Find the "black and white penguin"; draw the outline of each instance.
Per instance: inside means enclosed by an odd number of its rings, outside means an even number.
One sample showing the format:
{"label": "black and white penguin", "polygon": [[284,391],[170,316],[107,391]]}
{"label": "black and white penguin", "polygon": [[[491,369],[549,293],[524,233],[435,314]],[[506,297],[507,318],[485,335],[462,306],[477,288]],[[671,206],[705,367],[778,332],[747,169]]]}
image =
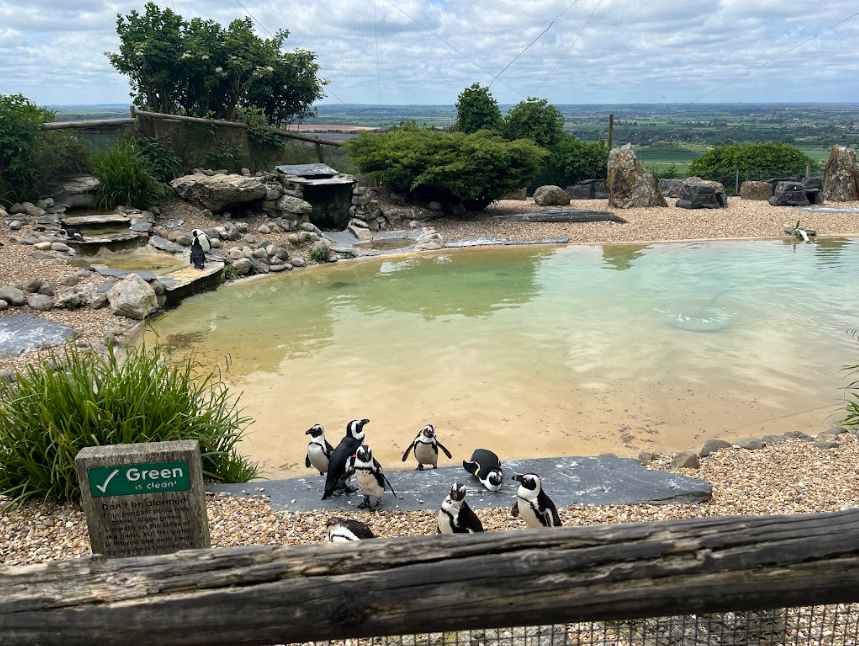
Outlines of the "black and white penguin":
{"label": "black and white penguin", "polygon": [[501,463],[496,454],[491,451],[484,449],[476,449],[472,454],[470,461],[463,461],[463,468],[470,474],[478,478],[483,485],[489,490],[493,492],[499,491],[502,485],[503,475]]}
{"label": "black and white penguin", "polygon": [[330,517],[326,523],[328,542],[336,543],[357,541],[371,539],[376,537],[366,524],[356,520],[346,519],[338,517]]}
{"label": "black and white penguin", "polygon": [[[341,479],[345,480],[353,474],[355,474],[359,492],[364,496],[364,502],[358,505],[357,508],[375,511],[380,508],[386,484],[396,499],[397,495],[384,473],[380,464],[373,456],[370,447],[365,444],[358,448],[354,455],[350,457],[347,469]],[[370,504],[370,497],[374,497],[378,500],[373,508]]]}
{"label": "black and white penguin", "polygon": [[465,501],[466,489],[465,484],[457,483],[451,486],[450,494],[445,498],[437,515],[438,525],[438,533],[447,534],[484,532],[481,522]]}
{"label": "black and white penguin", "polygon": [[333,448],[324,436],[324,428],[321,424],[316,424],[304,433],[312,436],[308,445],[305,463],[307,468],[311,468],[311,466],[319,471],[320,475],[325,475],[327,472],[330,458]]}
{"label": "black and white penguin", "polygon": [[82,233],[79,229],[71,227],[67,227],[59,230],[59,234],[63,236],[68,240],[81,242],[86,241]]}
{"label": "black and white penguin", "polygon": [[517,492],[517,499],[512,508],[511,512],[514,517],[521,517],[530,528],[551,527],[558,527],[562,525],[555,505],[542,488],[541,478],[536,474],[532,473],[521,474],[513,475],[512,480],[520,482]]}
{"label": "black and white penguin", "polygon": [[420,432],[407,449],[403,455],[402,461],[406,461],[410,451],[414,450],[415,457],[418,462],[417,470],[423,470],[425,465],[431,465],[435,469],[437,468],[439,447],[450,460],[452,456],[448,449],[438,442],[433,424],[427,424]]}
{"label": "black and white penguin", "polygon": [[331,453],[329,461],[324,494],[322,500],[326,499],[336,493],[342,493],[343,486],[340,481],[347,468],[347,461],[354,455],[365,439],[363,428],[370,420],[365,419],[351,421],[347,424],[345,436]]}
{"label": "black and white penguin", "polygon": [[193,264],[196,269],[205,269],[206,256],[199,239],[195,237],[191,245],[190,260],[191,264]]}
{"label": "black and white penguin", "polygon": [[204,253],[209,253],[211,250],[211,244],[209,239],[207,235],[203,230],[197,229],[193,229],[191,233],[194,241],[199,241],[201,247]]}

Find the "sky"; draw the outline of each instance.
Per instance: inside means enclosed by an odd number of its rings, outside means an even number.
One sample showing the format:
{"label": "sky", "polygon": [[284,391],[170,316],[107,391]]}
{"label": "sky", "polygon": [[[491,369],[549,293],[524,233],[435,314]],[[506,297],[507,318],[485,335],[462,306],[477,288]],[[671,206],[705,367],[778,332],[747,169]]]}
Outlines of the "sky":
{"label": "sky", "polygon": [[[172,8],[186,18],[198,16],[226,24],[235,18],[252,17],[259,34],[265,37],[279,29],[290,30],[285,49],[302,48],[317,53],[321,76],[331,80],[323,104],[453,104],[460,91],[474,82],[489,85],[500,104],[511,104],[533,95],[557,104],[613,103],[859,102],[859,1],[851,0],[583,0],[159,0],[155,4]],[[144,2],[91,0],[0,0],[0,94],[21,93],[40,104],[130,103],[128,81],[111,67],[103,52],[117,50],[116,14],[143,9]]]}

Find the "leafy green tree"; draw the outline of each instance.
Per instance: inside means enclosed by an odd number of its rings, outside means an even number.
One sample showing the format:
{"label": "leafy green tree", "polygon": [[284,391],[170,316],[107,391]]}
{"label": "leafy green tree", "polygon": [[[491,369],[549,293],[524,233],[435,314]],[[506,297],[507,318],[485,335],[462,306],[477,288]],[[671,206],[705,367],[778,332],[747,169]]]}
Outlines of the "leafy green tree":
{"label": "leafy green tree", "polygon": [[36,163],[41,135],[40,124],[54,120],[54,112],[38,106],[20,94],[14,95],[0,95],[0,200],[9,202],[27,197],[39,182],[39,170]]}
{"label": "leafy green tree", "polygon": [[565,135],[560,138],[556,146],[552,149],[543,169],[529,188],[533,189],[542,185],[549,184],[565,187],[586,179],[605,179],[607,174],[608,148],[601,143],[580,141],[569,135]]}
{"label": "leafy green tree", "polygon": [[531,139],[538,145],[548,149],[552,149],[557,146],[563,136],[564,118],[560,111],[545,99],[529,98],[519,103],[510,110],[504,119],[505,135],[508,140]]}
{"label": "leafy green tree", "polygon": [[463,203],[468,208],[479,211],[509,191],[527,184],[538,172],[547,153],[530,141],[522,140],[510,142],[484,129],[470,135],[462,132],[446,133],[408,123],[387,132],[379,133],[363,133],[346,143],[350,160],[361,172],[370,174],[383,181],[396,191],[411,191],[418,199],[435,200],[444,203]]}
{"label": "leafy green tree", "polygon": [[324,96],[323,88],[327,81],[317,76],[319,68],[313,53],[307,51],[281,52],[289,31],[279,29],[271,39],[263,39],[255,35],[251,18],[233,20],[225,29],[215,21],[196,18],[187,21],[168,8],[161,9],[150,1],[142,15],[134,9],[127,16],[117,15],[117,32],[120,38],[119,52],[106,54],[112,65],[130,78],[135,106],[155,111],[235,120],[240,108],[256,106],[262,110],[270,124],[276,125],[312,114],[311,105]]}
{"label": "leafy green tree", "polygon": [[456,129],[467,134],[483,129],[495,131],[501,131],[503,126],[503,119],[497,102],[492,96],[488,87],[482,87],[479,83],[475,83],[463,90],[458,97],[456,105],[457,115]]}
{"label": "leafy green tree", "polygon": [[735,144],[712,148],[691,163],[688,174],[720,182],[728,186],[734,184],[738,170],[741,181],[785,177],[802,178],[805,173],[806,165],[815,165],[814,161],[797,148],[788,144],[780,143],[746,144],[742,145]]}

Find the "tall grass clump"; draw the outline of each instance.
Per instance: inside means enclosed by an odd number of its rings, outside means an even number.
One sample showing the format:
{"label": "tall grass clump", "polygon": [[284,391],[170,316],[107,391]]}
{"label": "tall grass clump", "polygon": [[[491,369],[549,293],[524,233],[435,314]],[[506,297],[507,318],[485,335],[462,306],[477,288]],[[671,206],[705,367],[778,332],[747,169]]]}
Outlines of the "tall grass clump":
{"label": "tall grass clump", "polygon": [[74,461],[78,451],[87,446],[181,440],[199,440],[204,475],[214,480],[229,482],[244,482],[256,476],[258,467],[237,453],[237,446],[251,420],[243,416],[217,372],[197,375],[195,360],[190,357],[180,362],[171,362],[171,356],[158,349],[130,348],[121,362],[111,347],[105,357],[81,350],[69,343],[60,354],[54,354],[42,365],[30,367],[13,382],[0,382],[0,493],[12,504],[32,498],[76,502],[81,499]]}
{"label": "tall grass clump", "polygon": [[157,180],[149,161],[142,152],[139,145],[135,141],[119,139],[107,151],[93,155],[92,160],[93,171],[100,181],[97,194],[97,201],[100,208],[122,205],[131,207],[144,208],[165,201],[170,194],[170,188]]}
{"label": "tall grass clump", "polygon": [[[859,429],[859,364],[844,365],[842,369],[846,374],[845,378],[850,382],[844,387],[845,413],[843,424],[851,427],[855,429]],[[859,337],[859,330],[850,330],[849,333],[855,338]]]}

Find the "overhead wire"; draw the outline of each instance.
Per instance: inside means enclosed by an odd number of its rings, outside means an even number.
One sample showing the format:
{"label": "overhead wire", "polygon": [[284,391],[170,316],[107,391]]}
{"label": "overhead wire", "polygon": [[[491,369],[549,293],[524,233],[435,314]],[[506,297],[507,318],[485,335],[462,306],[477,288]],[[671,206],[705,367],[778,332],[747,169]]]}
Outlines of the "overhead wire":
{"label": "overhead wire", "polygon": [[858,11],[828,26],[811,36],[778,55],[756,67],[750,69],[733,79],[711,91],[704,94],[690,102],[695,103],[711,95],[762,68],[788,54],[822,34],[859,15]]}
{"label": "overhead wire", "polygon": [[379,57],[378,28],[378,16],[376,0],[372,0],[373,7],[374,29],[373,27],[375,46],[376,69],[377,83],[377,102],[380,112],[380,127],[381,125],[381,81]]}

